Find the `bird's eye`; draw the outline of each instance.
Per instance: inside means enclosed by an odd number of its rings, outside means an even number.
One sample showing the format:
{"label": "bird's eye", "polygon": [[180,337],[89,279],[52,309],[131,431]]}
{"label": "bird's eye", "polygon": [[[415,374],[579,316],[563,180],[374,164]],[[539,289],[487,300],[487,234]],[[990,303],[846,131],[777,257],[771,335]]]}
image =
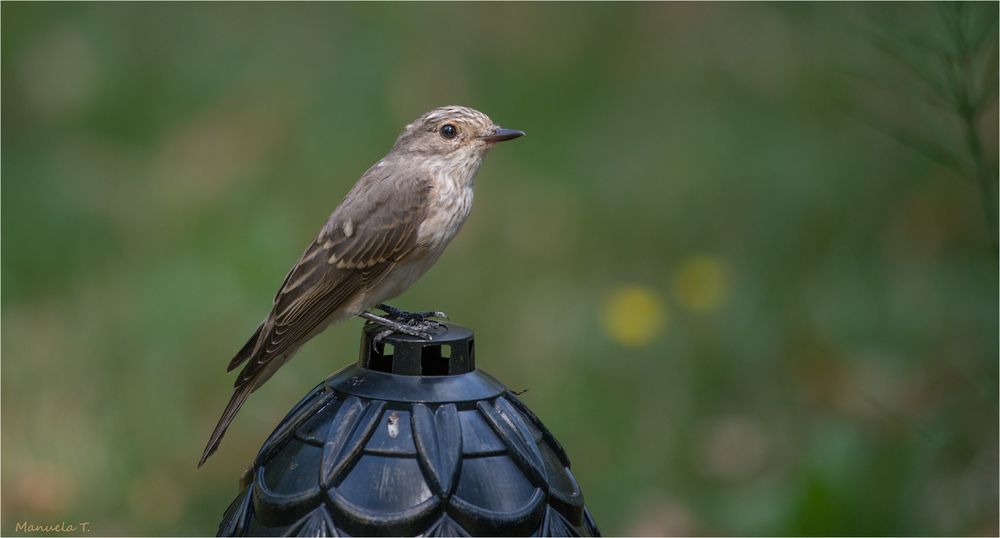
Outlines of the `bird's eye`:
{"label": "bird's eye", "polygon": [[447,139],[453,139],[457,134],[457,129],[454,125],[450,124],[445,124],[440,128],[440,132],[441,136]]}

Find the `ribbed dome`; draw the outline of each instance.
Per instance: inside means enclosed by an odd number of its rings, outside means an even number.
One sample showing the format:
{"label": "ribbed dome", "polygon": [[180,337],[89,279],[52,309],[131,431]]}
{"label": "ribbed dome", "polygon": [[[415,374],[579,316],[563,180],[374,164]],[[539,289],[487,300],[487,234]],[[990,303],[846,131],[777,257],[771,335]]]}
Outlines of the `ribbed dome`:
{"label": "ribbed dome", "polygon": [[[359,364],[347,367],[317,386],[286,416],[260,450],[244,488],[227,510],[219,527],[219,535],[432,535],[436,536],[487,535],[595,536],[600,533],[584,504],[581,492],[562,447],[527,407],[494,378],[474,367],[474,350],[471,330],[448,324],[447,331],[428,341],[396,336],[386,338],[384,345],[371,342],[378,328],[366,327]],[[446,375],[423,375],[429,370]]]}

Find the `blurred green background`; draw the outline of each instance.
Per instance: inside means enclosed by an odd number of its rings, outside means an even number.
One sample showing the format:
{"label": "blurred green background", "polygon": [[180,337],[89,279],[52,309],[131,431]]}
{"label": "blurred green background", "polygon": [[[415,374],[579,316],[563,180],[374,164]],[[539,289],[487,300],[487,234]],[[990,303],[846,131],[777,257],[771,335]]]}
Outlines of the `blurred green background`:
{"label": "blurred green background", "polygon": [[493,151],[480,173],[473,216],[437,266],[396,303],[408,309],[440,309],[477,331],[478,364],[517,390],[568,449],[589,505],[606,534],[998,534],[998,343],[996,35],[997,4],[131,4],[2,3],[2,534],[14,534],[16,522],[88,522],[96,534],[213,534],[244,468],[275,424],[310,387],[355,358],[361,322],[344,322],[311,341],[242,411],[215,457],[200,471],[194,466],[232,388],[224,366],[267,311],[280,280],[361,172],[386,152],[403,125],[434,106],[467,103],[530,135]]}

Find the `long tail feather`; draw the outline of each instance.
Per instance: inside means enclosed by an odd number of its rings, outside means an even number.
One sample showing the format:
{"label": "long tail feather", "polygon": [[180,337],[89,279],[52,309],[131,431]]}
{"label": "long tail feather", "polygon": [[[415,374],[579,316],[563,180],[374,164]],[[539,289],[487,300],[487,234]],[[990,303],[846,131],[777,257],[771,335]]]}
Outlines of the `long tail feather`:
{"label": "long tail feather", "polygon": [[207,444],[198,466],[200,468],[206,461],[217,449],[224,434],[237,413],[244,404],[254,389],[254,383],[250,382],[236,388],[233,394],[211,436]]}
{"label": "long tail feather", "polygon": [[262,329],[265,323],[262,321],[253,334],[232,359],[227,368],[227,372],[231,372],[243,363],[247,361],[253,354]]}

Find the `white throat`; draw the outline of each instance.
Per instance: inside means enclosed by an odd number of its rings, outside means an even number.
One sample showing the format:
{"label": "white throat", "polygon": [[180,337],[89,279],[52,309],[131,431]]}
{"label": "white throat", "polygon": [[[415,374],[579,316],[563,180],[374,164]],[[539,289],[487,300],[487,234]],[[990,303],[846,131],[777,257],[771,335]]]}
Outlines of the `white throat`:
{"label": "white throat", "polygon": [[418,244],[438,253],[442,250],[460,229],[470,212],[473,199],[474,178],[482,162],[482,155],[477,155],[467,159],[436,159],[428,163],[431,174],[431,187],[428,196],[426,217],[418,230]]}

